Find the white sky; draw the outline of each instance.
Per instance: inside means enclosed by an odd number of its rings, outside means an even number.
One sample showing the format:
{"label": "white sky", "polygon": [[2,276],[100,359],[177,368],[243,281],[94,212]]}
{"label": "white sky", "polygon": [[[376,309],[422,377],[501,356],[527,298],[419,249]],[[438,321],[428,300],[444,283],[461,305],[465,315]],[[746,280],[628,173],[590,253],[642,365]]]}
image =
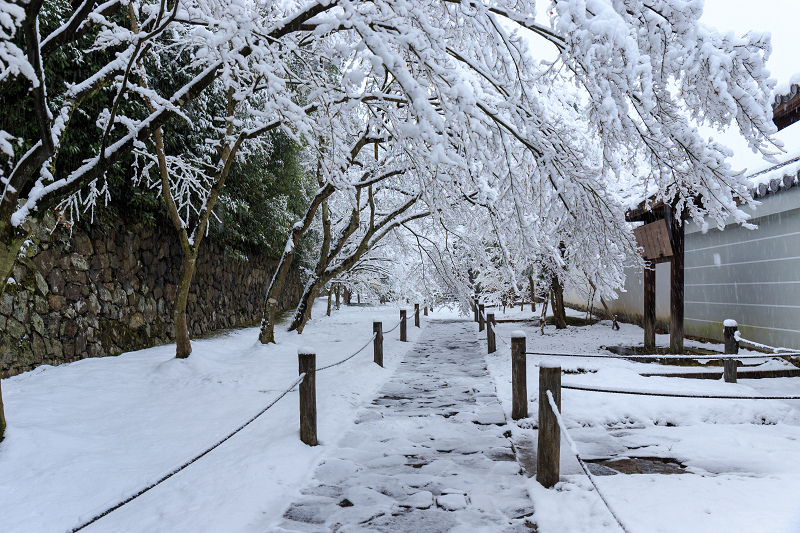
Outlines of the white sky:
{"label": "white sky", "polygon": [[[777,82],[779,88],[788,86],[791,77],[800,72],[800,31],[797,24],[800,19],[800,2],[796,0],[706,0],[704,12],[701,20],[721,32],[732,31],[739,36],[749,31],[770,32],[772,39],[772,53],[767,63],[772,76]],[[726,133],[710,132],[708,133],[735,151],[731,162],[732,166],[737,170],[746,169],[749,173],[772,165],[751,152],[734,127]],[[776,138],[784,142],[786,152],[794,156],[800,149],[800,122],[787,128],[777,134]],[[787,156],[778,155],[778,160],[784,160]]]}
{"label": "white sky", "polygon": [[788,84],[790,76],[800,72],[800,29],[798,25],[800,17],[800,2],[796,0],[706,0],[702,21],[722,32],[734,31],[738,36],[752,30],[771,33],[773,51],[767,63],[773,77],[780,85]]}

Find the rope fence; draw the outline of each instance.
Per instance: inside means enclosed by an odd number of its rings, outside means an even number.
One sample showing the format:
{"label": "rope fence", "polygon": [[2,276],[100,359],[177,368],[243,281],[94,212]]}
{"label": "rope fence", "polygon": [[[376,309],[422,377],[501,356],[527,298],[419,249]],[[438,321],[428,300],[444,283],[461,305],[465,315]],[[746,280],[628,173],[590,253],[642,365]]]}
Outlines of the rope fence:
{"label": "rope fence", "polygon": [[[302,372],[293,383],[257,413],[230,433],[211,446],[149,485],[103,511],[84,521],[79,525],[68,530],[68,533],[77,533],[118,509],[126,505],[179,473],[205,456],[240,432],[264,414],[288,394],[293,391],[305,381],[308,376],[314,382],[312,374],[338,366],[350,360],[363,351],[379,337],[376,331],[363,346],[340,361],[306,372]],[[405,321],[404,314],[398,323],[391,329],[383,333],[391,333]],[[380,350],[381,362],[383,355],[382,341],[383,337],[381,333],[380,338],[380,347],[376,346],[376,352]],[[314,404],[313,422],[314,426],[313,431],[316,435],[316,408]],[[301,420],[303,407],[303,398],[301,398]],[[303,392],[301,387],[301,397]]]}
{"label": "rope fence", "polygon": [[601,387],[587,387],[576,385],[565,385],[561,388],[590,392],[607,393],[631,395],[685,398],[710,399],[726,399],[749,400],[800,400],[800,396],[746,396],[724,395],[686,394],[668,392],[654,391],[634,390],[616,389]]}
{"label": "rope fence", "polygon": [[746,359],[769,359],[776,356],[772,354],[748,355],[738,355],[733,356],[729,354],[703,355],[685,355],[681,354],[677,355],[644,355],[638,356],[634,355],[604,354],[568,353],[527,351],[527,355],[566,357],[591,358],[621,359],[628,360],[645,360],[649,361],[656,360],[716,360],[725,358]]}
{"label": "rope fence", "polygon": [[568,444],[572,453],[576,458],[583,471],[587,476],[602,501],[611,515],[615,520],[623,532],[630,533],[601,491],[593,475],[590,471],[587,465],[580,455],[576,445],[568,432],[559,409],[558,409],[551,390],[546,391],[547,398],[561,432]]}
{"label": "rope fence", "polygon": [[740,333],[738,330],[734,332],[734,337],[737,342],[741,342],[758,348],[772,350],[774,354],[782,356],[800,355],[800,351],[790,349],[781,347],[776,347],[760,343],[750,340],[741,337]]}
{"label": "rope fence", "polygon": [[218,441],[206,450],[187,461],[158,480],[118,503],[68,531],[74,533],[80,531],[116,510],[131,502],[152,489],[166,481],[203,457],[224,443],[237,434],[265,413],[280,400],[299,385],[305,378],[307,374],[301,374],[293,383],[264,408],[225,437]]}

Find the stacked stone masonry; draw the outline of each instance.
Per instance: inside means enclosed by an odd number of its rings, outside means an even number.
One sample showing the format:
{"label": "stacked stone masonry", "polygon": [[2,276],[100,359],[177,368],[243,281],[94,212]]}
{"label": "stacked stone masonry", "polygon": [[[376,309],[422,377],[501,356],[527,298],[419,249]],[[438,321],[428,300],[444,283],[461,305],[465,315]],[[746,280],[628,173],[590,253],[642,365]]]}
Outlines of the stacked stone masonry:
{"label": "stacked stone masonry", "polygon": [[[75,229],[71,231],[60,227],[53,232],[41,231],[27,243],[13,270],[13,279],[0,299],[0,356],[3,377],[12,376],[44,364],[55,365],[88,357],[101,357],[170,342],[174,337],[173,311],[182,253],[173,229],[169,226],[130,228],[119,224],[106,230],[94,229],[88,233]],[[206,239],[201,248],[187,306],[190,335],[197,336],[214,330],[250,324],[260,319],[266,289],[278,261],[262,258],[236,259],[226,255],[210,239]],[[299,299],[301,287],[298,272],[293,270],[279,299],[279,308],[288,308]]]}

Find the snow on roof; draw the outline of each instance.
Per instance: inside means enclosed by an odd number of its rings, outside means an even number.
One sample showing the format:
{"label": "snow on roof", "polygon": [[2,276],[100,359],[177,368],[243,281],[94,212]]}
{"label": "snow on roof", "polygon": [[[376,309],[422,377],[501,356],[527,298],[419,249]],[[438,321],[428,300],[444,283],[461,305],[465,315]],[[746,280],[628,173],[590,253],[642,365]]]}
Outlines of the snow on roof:
{"label": "snow on roof", "polygon": [[789,82],[776,86],[776,87],[773,93],[774,95],[773,106],[777,106],[781,103],[786,101],[795,95],[800,91],[800,73],[797,73],[790,77]]}

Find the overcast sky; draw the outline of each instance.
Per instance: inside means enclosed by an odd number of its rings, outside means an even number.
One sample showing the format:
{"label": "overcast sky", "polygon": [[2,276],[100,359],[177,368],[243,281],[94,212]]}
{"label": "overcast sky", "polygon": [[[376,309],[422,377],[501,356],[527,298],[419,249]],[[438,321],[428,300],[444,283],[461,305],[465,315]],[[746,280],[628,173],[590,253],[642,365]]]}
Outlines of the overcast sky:
{"label": "overcast sky", "polygon": [[773,50],[768,62],[772,77],[776,79],[779,85],[787,85],[792,75],[800,72],[800,1],[796,0],[706,0],[702,19],[706,24],[724,32],[733,30],[738,36],[752,30],[771,33]]}
{"label": "overcast sky", "polygon": [[[788,85],[790,76],[800,73],[800,31],[797,26],[800,19],[800,0],[706,0],[702,19],[707,25],[715,27],[718,31],[734,31],[738,36],[752,30],[770,32],[772,37],[772,53],[767,63],[772,77],[776,79],[779,87]],[[748,168],[748,173],[771,165],[751,152],[733,127],[726,133],[708,132],[734,150],[734,156],[730,162],[735,169]],[[800,148],[800,124],[796,124],[776,134],[776,138],[784,142],[786,151],[793,156]],[[790,156],[779,156],[780,161]]]}

